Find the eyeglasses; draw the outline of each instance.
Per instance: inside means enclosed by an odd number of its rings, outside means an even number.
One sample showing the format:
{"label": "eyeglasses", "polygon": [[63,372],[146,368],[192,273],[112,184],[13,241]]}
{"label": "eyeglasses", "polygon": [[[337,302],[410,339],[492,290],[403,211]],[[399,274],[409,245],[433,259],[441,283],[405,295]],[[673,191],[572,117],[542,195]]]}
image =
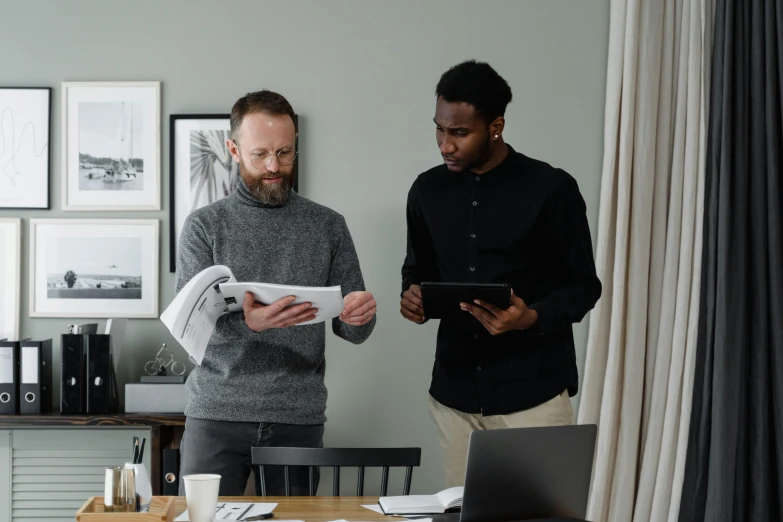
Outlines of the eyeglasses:
{"label": "eyeglasses", "polygon": [[[273,156],[276,156],[279,164],[283,166],[291,165],[294,161],[298,153],[295,149],[285,148],[275,152],[268,152],[254,153],[248,158],[255,169],[259,169],[269,165],[269,162]],[[238,143],[236,148],[239,148]]]}

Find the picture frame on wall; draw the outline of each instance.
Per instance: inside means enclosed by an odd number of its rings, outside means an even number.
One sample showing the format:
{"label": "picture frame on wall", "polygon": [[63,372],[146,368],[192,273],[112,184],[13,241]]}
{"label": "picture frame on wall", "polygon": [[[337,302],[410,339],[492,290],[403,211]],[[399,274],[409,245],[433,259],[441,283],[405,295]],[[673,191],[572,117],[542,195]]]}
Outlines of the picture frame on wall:
{"label": "picture frame on wall", "polygon": [[158,318],[159,284],[159,221],[155,219],[30,219],[30,258],[29,313],[31,317]]}
{"label": "picture frame on wall", "polygon": [[160,81],[140,82],[62,82],[62,208],[66,211],[130,211],[161,210],[160,113]]}
{"label": "picture frame on wall", "polygon": [[48,87],[0,87],[0,208],[39,209],[50,209],[49,193],[51,165],[51,105],[52,89]]}
{"label": "picture frame on wall", "polygon": [[20,336],[20,281],[21,259],[21,218],[0,218],[0,339],[18,340]]}
{"label": "picture frame on wall", "polygon": [[[180,235],[187,216],[195,210],[224,198],[235,191],[240,179],[239,166],[230,155],[226,142],[230,135],[230,114],[171,114],[170,119],[170,152],[169,156],[170,164],[170,272],[175,273]],[[298,157],[294,165],[294,179],[293,190],[298,191],[298,168],[299,162]],[[300,147],[297,139],[296,148]]]}

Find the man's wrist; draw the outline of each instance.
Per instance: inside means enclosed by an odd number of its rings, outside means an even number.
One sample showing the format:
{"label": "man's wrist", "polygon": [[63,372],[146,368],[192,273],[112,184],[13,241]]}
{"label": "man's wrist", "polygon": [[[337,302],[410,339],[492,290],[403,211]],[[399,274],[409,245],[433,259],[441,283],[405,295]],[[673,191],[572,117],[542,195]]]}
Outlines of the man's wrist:
{"label": "man's wrist", "polygon": [[538,321],[538,314],[535,309],[527,308],[521,319],[520,324],[518,328],[520,330],[526,330],[535,326]]}

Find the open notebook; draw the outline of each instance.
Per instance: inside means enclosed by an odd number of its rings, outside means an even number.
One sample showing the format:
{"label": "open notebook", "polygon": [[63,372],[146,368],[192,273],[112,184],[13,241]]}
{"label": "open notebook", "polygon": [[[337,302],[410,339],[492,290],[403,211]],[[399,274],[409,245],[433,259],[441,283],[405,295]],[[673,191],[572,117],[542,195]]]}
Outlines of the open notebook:
{"label": "open notebook", "polygon": [[461,508],[464,489],[463,487],[454,487],[442,491],[434,495],[420,495],[398,496],[380,497],[379,504],[386,515],[404,515],[444,513],[450,510],[452,511]]}

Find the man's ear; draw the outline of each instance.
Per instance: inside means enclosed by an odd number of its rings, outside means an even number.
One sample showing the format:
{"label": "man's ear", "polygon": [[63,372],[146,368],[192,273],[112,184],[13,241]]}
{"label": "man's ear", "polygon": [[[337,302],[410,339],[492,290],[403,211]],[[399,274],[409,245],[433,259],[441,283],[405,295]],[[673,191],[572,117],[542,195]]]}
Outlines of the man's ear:
{"label": "man's ear", "polygon": [[235,162],[239,163],[240,161],[238,146],[234,140],[229,138],[225,142],[228,149],[231,155]]}
{"label": "man's ear", "polygon": [[490,131],[493,138],[496,136],[501,138],[505,125],[505,119],[502,115],[493,121],[490,125]]}

